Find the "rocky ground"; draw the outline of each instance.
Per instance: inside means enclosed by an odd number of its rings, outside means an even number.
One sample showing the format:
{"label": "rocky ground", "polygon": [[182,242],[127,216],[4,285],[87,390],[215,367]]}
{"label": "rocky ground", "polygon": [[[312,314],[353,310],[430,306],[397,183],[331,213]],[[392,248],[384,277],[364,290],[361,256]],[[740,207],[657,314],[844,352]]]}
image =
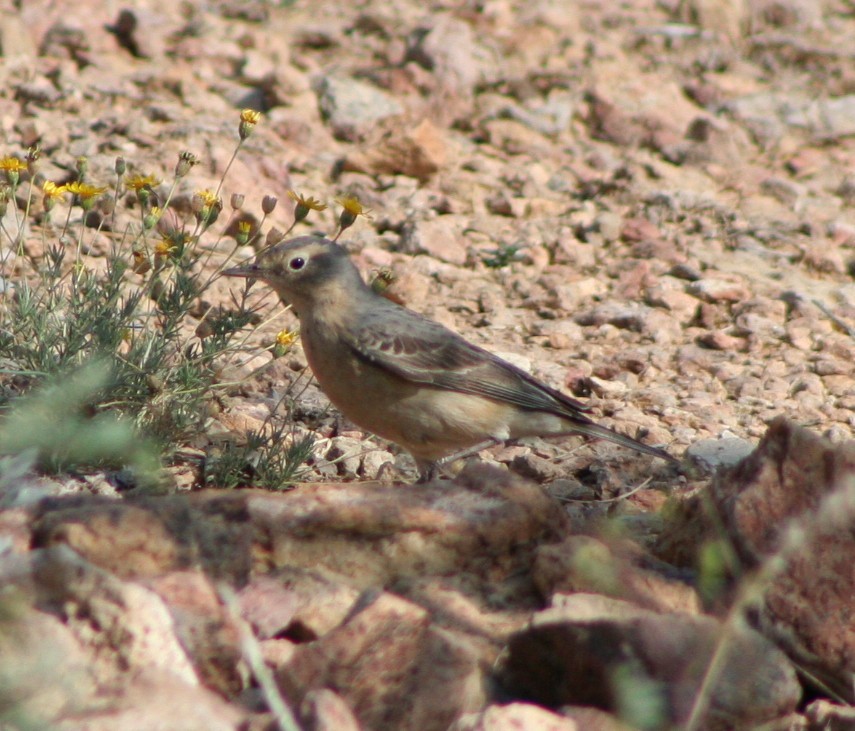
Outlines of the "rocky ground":
{"label": "rocky ground", "polygon": [[[318,437],[302,486],[288,493],[201,490],[195,467],[175,465],[177,492],[167,497],[121,497],[102,481],[45,482],[41,501],[1,503],[0,728],[82,729],[288,729],[276,704],[280,693],[306,729],[390,729],[851,728],[855,660],[853,506],[855,480],[855,6],[846,0],[536,1],[420,4],[406,0],[349,4],[38,2],[0,4],[0,123],[4,156],[42,145],[41,174],[59,181],[86,155],[92,179],[110,182],[118,155],[136,172],[168,178],[181,150],[202,160],[178,191],[218,187],[234,148],[240,109],[264,112],[225,178],[224,195],[243,194],[245,221],[260,222],[263,195],[280,199],[264,226],[287,230],[294,220],[288,190],[325,200],[352,194],[371,210],[341,237],[368,278],[383,268],[392,271],[391,295],[591,404],[596,420],[685,457],[682,471],[605,443],[570,439],[493,449],[449,480],[416,489],[409,457],[338,418],[307,376],[299,344],[278,360],[265,351],[223,365],[223,380],[236,382],[193,447],[200,452],[261,425],[284,393],[297,392],[293,432]],[[251,342],[258,345],[297,323],[262,286],[251,300],[266,313]],[[336,232],[335,205],[297,225],[293,234]],[[110,247],[107,230],[92,237],[84,258],[94,268]],[[220,278],[209,291],[210,304],[227,303],[237,284]],[[25,271],[6,250],[4,282]],[[28,234],[29,254],[37,259],[41,232],[36,224]]]}

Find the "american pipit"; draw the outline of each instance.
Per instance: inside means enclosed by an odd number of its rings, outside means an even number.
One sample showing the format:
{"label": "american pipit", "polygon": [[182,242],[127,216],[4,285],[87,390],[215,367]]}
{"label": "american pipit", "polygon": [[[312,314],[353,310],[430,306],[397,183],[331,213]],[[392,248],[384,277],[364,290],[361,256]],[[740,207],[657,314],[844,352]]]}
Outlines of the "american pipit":
{"label": "american pipit", "polygon": [[422,482],[434,476],[440,465],[495,444],[526,437],[580,434],[604,439],[671,462],[677,461],[666,452],[597,424],[583,414],[587,407],[440,325],[390,301],[366,285],[343,247],[324,238],[305,236],[281,243],[260,253],[254,263],[224,271],[226,275],[261,279],[272,287],[284,303],[292,305],[300,321],[303,349],[317,381],[332,403],[355,424],[405,448],[416,460]]}

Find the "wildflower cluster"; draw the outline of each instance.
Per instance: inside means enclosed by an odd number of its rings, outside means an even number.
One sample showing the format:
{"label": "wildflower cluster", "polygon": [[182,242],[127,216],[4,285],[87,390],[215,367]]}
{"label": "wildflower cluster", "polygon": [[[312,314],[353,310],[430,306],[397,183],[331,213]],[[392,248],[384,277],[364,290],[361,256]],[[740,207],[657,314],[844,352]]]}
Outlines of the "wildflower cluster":
{"label": "wildflower cluster", "polygon": [[[203,294],[244,245],[259,248],[279,242],[286,234],[274,227],[264,236],[265,222],[278,206],[275,196],[263,197],[260,224],[244,213],[244,194],[221,195],[226,173],[215,188],[202,187],[184,193],[199,158],[192,152],[181,152],[169,175],[137,169],[122,157],[115,158],[112,183],[102,182],[86,157],[75,159],[67,180],[47,179],[37,170],[41,151],[32,148],[23,155],[0,157],[0,240],[11,245],[0,249],[0,279],[14,285],[14,297],[0,296],[0,351],[4,356],[4,371],[0,376],[0,437],[14,414],[24,414],[29,403],[43,411],[46,396],[32,400],[28,395],[56,379],[58,390],[84,364],[97,362],[97,378],[80,377],[97,385],[80,389],[89,417],[68,427],[82,438],[71,440],[68,429],[38,429],[1,442],[36,449],[41,466],[59,469],[120,459],[106,448],[105,424],[122,432],[122,444],[127,445],[130,425],[149,437],[163,462],[177,461],[182,446],[202,430],[214,395],[225,386],[219,383],[222,362],[246,349],[244,327],[259,317],[247,303],[248,290],[238,295],[228,307],[210,307]],[[228,485],[254,481],[273,486],[291,479],[311,452],[311,440],[298,439],[287,449],[273,438],[284,426],[264,430],[252,436],[253,455],[232,448],[213,460],[206,480]],[[225,171],[262,119],[260,113],[245,109],[239,116],[236,150]],[[295,205],[293,226],[327,207],[315,199],[288,192]],[[292,348],[297,334],[283,329],[268,347],[275,358]],[[233,247],[222,247],[220,239],[232,236]],[[90,252],[103,257],[95,271]],[[90,452],[76,446],[83,443],[96,445]],[[32,236],[40,230],[42,239],[38,247]],[[22,416],[15,423],[37,423]],[[9,451],[0,443],[0,457]]]}
{"label": "wildflower cluster", "polygon": [[[284,231],[265,225],[278,206],[277,198],[268,194],[262,198],[260,222],[244,212],[246,201],[243,192],[224,197],[222,187],[233,160],[261,121],[260,113],[245,109],[239,116],[236,148],[217,187],[188,190],[188,180],[200,159],[190,151],[180,153],[169,176],[136,168],[122,157],[115,158],[112,183],[99,181],[87,158],[76,158],[68,180],[47,180],[37,169],[41,151],[0,158],[0,236],[13,245],[0,254],[0,278],[15,282],[15,297],[0,297],[0,348],[7,368],[0,376],[0,436],[4,427],[3,413],[42,383],[64,378],[88,362],[98,362],[98,388],[83,395],[92,413],[109,415],[123,421],[126,444],[128,423],[151,437],[163,461],[175,461],[182,445],[202,430],[213,394],[224,387],[218,382],[222,361],[245,349],[243,329],[259,317],[248,303],[249,283],[227,308],[206,305],[205,291],[243,247],[263,248],[280,242],[293,228],[329,207],[313,196],[286,191],[293,205],[291,225]],[[288,448],[274,440],[286,427],[269,427],[252,436],[250,453],[246,447],[223,450],[211,460],[205,481],[224,485],[252,482],[274,486],[293,477],[311,451],[311,440],[292,439]],[[337,198],[340,209],[334,238],[371,212],[353,196]],[[60,444],[38,443],[41,464],[61,469],[77,462]],[[267,347],[275,359],[292,349],[297,333],[282,329]],[[95,273],[89,253],[103,249],[108,240],[108,253]],[[41,246],[31,250],[32,231],[41,229]],[[97,450],[85,458],[77,455],[83,462],[98,462]],[[223,236],[232,237],[233,247],[221,246]],[[20,271],[29,262],[32,271]]]}

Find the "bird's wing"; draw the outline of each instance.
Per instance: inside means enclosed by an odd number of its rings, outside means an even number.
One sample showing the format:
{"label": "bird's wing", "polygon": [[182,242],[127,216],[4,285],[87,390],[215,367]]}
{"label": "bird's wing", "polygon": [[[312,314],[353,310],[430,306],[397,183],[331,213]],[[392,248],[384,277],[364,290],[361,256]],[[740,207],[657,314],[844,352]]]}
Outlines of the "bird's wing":
{"label": "bird's wing", "polygon": [[580,413],[589,410],[587,406],[541,383],[524,371],[469,342],[445,327],[409,310],[390,304],[372,315],[366,314],[345,337],[346,342],[359,358],[411,381],[480,396],[534,410],[546,411],[587,421]]}

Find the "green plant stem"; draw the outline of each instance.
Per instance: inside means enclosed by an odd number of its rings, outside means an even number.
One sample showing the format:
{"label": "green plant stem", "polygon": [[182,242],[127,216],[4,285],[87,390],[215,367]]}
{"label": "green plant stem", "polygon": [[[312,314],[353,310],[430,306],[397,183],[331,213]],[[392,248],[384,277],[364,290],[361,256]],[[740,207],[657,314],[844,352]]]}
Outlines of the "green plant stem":
{"label": "green plant stem", "polygon": [[17,239],[18,252],[17,252],[20,257],[23,253],[23,244],[24,234],[26,226],[26,222],[29,218],[32,200],[33,190],[33,184],[31,179],[29,186],[28,194],[23,217],[23,221],[19,223]]}
{"label": "green plant stem", "polygon": [[219,197],[220,192],[224,183],[226,177],[243,144],[243,140],[239,140],[222,175],[217,188],[215,192],[215,196]]}
{"label": "green plant stem", "polygon": [[263,654],[259,643],[241,614],[237,597],[231,586],[221,582],[216,588],[226,611],[238,631],[242,655],[256,680],[267,703],[281,731],[300,731],[300,726],[281,694],[270,670],[264,661]]}

